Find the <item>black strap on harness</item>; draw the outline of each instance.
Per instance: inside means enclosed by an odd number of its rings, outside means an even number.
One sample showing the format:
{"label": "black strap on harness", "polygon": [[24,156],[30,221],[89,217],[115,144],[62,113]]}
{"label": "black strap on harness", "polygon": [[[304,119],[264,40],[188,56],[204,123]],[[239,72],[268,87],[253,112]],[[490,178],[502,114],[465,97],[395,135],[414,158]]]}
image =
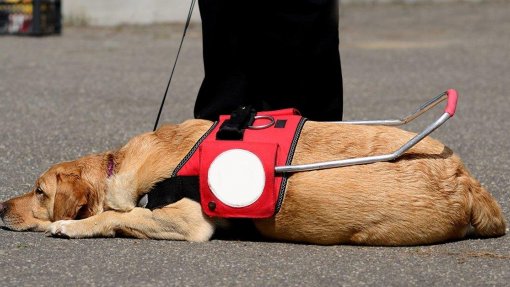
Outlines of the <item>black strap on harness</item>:
{"label": "black strap on harness", "polygon": [[[202,136],[192,149],[178,166],[172,176],[157,183],[148,194],[148,202],[145,207],[152,210],[158,208],[174,203],[184,198],[188,198],[195,201],[200,202],[199,176],[176,176],[178,171],[196,151],[200,144],[212,131],[217,124],[213,124],[209,130]],[[256,112],[251,106],[241,106],[232,113],[230,119],[226,120],[220,127],[216,135],[217,140],[242,140],[246,129],[253,124],[255,120]]]}
{"label": "black strap on harness", "polygon": [[242,140],[243,138],[245,129],[252,125],[255,119],[256,111],[250,106],[241,106],[233,112],[228,120],[224,121],[216,135],[216,139],[221,140]]}
{"label": "black strap on harness", "polygon": [[177,174],[179,171],[193,155],[196,152],[200,145],[217,126],[217,122],[215,122],[202,136],[178,165],[170,177],[163,180],[154,185],[152,189],[147,194],[147,198],[148,202],[145,207],[152,210],[161,207],[174,203],[184,198],[188,198],[198,202],[200,202],[199,180],[198,176],[178,176]]}
{"label": "black strap on harness", "polygon": [[152,190],[148,194],[148,202],[145,207],[152,210],[178,201],[184,198],[188,198],[200,203],[199,180],[198,176],[178,176],[168,178],[156,184]]}

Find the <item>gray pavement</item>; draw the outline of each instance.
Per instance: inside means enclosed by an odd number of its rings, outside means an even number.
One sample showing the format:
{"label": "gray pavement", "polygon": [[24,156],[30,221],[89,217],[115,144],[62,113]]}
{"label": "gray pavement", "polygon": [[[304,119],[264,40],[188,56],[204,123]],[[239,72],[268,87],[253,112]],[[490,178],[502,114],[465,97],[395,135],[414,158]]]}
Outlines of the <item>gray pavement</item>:
{"label": "gray pavement", "polygon": [[[510,236],[493,239],[471,239],[429,246],[393,248],[347,246],[321,246],[219,239],[204,243],[118,239],[67,240],[51,238],[39,233],[22,233],[0,230],[0,286],[70,286],[132,286],[136,285],[153,286],[297,286],[364,285],[507,286],[510,279]],[[507,95],[510,85],[510,3],[484,4],[352,6],[341,7],[341,51],[345,88],[345,119],[389,118],[404,115],[440,92],[451,87],[457,88],[461,94],[458,114],[434,135],[460,154],[471,172],[497,197],[509,219],[510,209],[508,188],[510,157],[509,117],[510,101]],[[178,44],[180,26],[156,25],[147,27],[101,28],[66,28],[62,37],[29,38],[25,37],[0,37],[0,201],[28,190],[38,175],[53,163],[121,146],[130,137],[151,129]],[[202,78],[200,29],[195,25],[186,41],[163,118],[163,122],[179,122],[192,116],[193,102]],[[438,115],[437,110],[408,128],[417,131]]]}

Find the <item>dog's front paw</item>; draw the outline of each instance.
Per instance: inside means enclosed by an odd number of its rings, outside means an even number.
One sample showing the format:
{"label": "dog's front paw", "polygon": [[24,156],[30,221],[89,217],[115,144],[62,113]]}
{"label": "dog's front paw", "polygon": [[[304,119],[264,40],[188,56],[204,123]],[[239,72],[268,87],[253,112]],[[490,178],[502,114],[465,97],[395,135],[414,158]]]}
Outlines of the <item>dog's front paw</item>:
{"label": "dog's front paw", "polygon": [[48,227],[48,231],[51,235],[51,236],[63,238],[78,238],[83,236],[78,236],[78,232],[77,234],[76,230],[77,229],[72,226],[75,225],[76,220],[60,220],[62,221],[57,221],[53,223]]}

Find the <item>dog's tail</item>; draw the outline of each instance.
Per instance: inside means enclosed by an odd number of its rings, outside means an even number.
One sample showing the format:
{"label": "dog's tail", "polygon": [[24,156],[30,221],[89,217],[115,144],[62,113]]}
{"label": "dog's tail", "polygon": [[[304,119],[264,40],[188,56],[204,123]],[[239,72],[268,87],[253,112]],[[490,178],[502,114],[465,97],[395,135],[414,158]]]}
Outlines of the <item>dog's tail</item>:
{"label": "dog's tail", "polygon": [[506,232],[506,223],[500,206],[488,191],[484,188],[477,181],[473,184],[472,184],[470,189],[471,201],[471,224],[475,230],[475,234],[482,237],[495,237],[504,235]]}

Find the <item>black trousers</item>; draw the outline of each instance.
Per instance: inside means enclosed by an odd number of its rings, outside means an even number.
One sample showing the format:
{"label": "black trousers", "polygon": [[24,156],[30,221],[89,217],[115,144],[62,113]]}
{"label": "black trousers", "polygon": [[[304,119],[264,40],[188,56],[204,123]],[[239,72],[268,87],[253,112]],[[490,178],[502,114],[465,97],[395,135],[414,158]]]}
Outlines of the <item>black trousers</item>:
{"label": "black trousers", "polygon": [[342,119],[343,96],[341,67],[338,46],[339,42],[338,27],[338,0],[199,0],[203,29],[203,52],[205,76],[196,101],[194,112],[196,118],[217,120],[219,114],[229,114],[240,105],[251,105],[258,110],[271,110],[291,107],[296,108],[308,119],[321,121]]}

